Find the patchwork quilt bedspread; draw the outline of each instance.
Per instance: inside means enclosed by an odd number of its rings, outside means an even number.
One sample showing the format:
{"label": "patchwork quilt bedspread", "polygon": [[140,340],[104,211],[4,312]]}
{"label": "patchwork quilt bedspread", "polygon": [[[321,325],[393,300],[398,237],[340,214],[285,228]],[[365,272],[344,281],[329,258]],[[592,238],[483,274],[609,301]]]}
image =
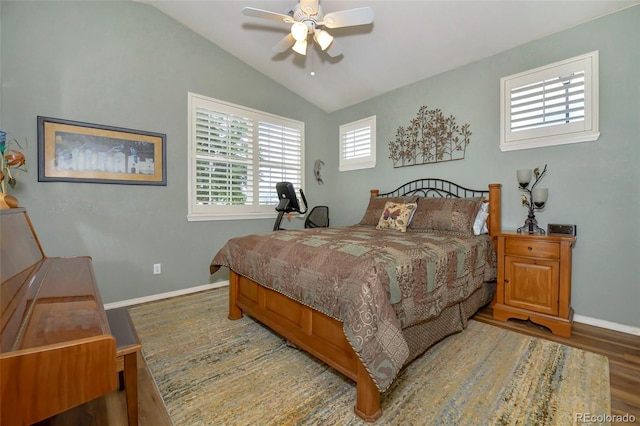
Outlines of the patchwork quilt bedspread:
{"label": "patchwork quilt bedspread", "polygon": [[487,281],[496,279],[496,253],[490,235],[470,236],[432,232],[411,232],[403,233],[393,230],[379,230],[369,226],[355,225],[347,227],[290,230],[250,235],[229,240],[213,258],[211,265],[215,267],[225,266],[244,276],[343,322],[345,335],[380,390],[387,390],[410,353],[401,329],[437,317],[444,308],[462,301]]}

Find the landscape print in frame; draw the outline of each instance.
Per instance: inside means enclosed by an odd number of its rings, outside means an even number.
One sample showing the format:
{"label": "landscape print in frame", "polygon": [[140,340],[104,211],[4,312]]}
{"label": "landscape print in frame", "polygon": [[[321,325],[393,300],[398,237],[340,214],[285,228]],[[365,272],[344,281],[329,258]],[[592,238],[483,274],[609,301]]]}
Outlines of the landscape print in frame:
{"label": "landscape print in frame", "polygon": [[100,183],[150,185],[166,185],[166,135],[158,133],[38,116],[38,181],[54,181]]}

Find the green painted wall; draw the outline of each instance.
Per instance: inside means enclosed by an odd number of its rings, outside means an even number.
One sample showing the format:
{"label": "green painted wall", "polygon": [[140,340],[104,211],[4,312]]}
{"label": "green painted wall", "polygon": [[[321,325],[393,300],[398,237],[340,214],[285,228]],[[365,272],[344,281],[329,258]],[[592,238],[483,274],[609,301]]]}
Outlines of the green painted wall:
{"label": "green painted wall", "polygon": [[[578,239],[574,252],[572,305],[578,315],[640,327],[640,228],[637,224],[640,211],[640,51],[637,46],[640,41],[640,6],[635,6],[417,83],[332,114],[330,126],[335,138],[338,125],[377,114],[377,168],[351,172],[337,172],[336,160],[332,162],[328,184],[336,196],[335,203],[345,207],[341,210],[333,209],[332,224],[348,224],[360,220],[370,186],[390,191],[405,182],[422,177],[439,177],[458,182],[467,187],[480,188],[491,182],[503,183],[503,229],[514,229],[522,225],[526,216],[526,208],[522,207],[516,181],[516,170],[548,164],[548,172],[539,185],[550,189],[547,208],[536,216],[544,228],[549,223],[578,224]],[[600,52],[600,135],[599,141],[502,153],[499,148],[500,78],[595,50]],[[407,126],[421,105],[441,109],[445,115],[454,115],[459,123],[469,123],[472,133],[465,160],[393,169],[387,144],[394,139],[399,126]],[[336,146],[330,158],[338,158]],[[350,191],[342,190],[347,182]]]}
{"label": "green painted wall", "polygon": [[[3,2],[1,11],[2,93],[2,128],[19,139],[29,138],[26,155],[30,172],[19,176],[19,185],[14,193],[28,210],[46,253],[50,256],[91,255],[103,300],[107,303],[197,286],[227,278],[223,272],[210,277],[208,267],[213,255],[230,237],[272,230],[273,220],[187,222],[187,92],[190,91],[306,122],[309,199],[314,200],[313,159],[323,155],[327,117],[325,113],[150,6],[129,1],[87,2]],[[37,134],[36,119],[38,115],[163,133],[167,134],[167,187],[37,182]],[[162,275],[153,275],[153,263],[162,263]]]}

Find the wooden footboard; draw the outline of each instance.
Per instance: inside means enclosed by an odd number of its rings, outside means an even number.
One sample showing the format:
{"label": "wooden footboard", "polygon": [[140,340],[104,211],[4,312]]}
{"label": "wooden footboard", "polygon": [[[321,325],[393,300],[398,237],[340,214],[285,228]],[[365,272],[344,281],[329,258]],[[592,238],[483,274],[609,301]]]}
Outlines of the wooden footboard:
{"label": "wooden footboard", "polygon": [[229,319],[234,320],[242,318],[244,312],[261,322],[285,338],[356,382],[357,386],[357,393],[355,409],[356,414],[364,420],[370,422],[377,420],[382,414],[380,407],[380,392],[345,337],[342,323],[307,306],[297,302],[279,293],[264,287],[245,277],[230,270],[229,309]]}

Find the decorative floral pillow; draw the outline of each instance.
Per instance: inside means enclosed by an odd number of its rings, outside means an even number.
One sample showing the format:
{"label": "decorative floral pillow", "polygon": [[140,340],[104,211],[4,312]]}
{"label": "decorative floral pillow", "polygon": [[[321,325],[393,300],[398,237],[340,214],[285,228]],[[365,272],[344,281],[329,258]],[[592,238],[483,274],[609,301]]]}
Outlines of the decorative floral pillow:
{"label": "decorative floral pillow", "polygon": [[415,217],[411,224],[410,229],[423,230],[434,230],[464,233],[468,235],[473,235],[473,224],[483,201],[483,197],[465,198],[428,198],[424,197],[419,199]]}
{"label": "decorative floral pillow", "polygon": [[408,203],[415,202],[419,196],[402,196],[400,197],[371,197],[368,205],[363,217],[359,223],[361,225],[365,225],[376,226],[385,208],[385,204],[388,202],[403,203]]}
{"label": "decorative floral pillow", "polygon": [[378,229],[394,229],[401,232],[405,232],[417,208],[417,203],[406,203],[386,202],[384,209],[376,227]]}

